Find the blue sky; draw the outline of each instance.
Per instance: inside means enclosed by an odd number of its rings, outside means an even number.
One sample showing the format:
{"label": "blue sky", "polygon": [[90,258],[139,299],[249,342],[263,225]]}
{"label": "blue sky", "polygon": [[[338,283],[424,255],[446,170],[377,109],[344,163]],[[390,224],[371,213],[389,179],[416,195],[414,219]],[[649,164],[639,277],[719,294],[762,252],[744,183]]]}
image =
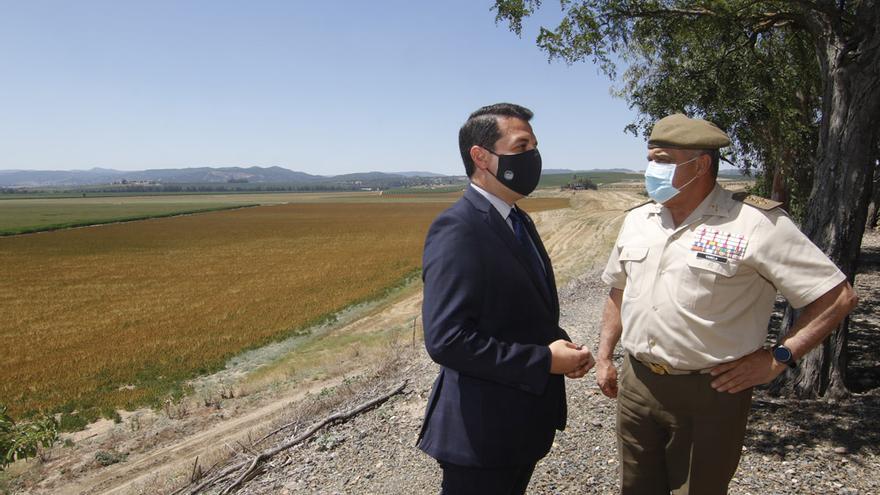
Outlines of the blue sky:
{"label": "blue sky", "polygon": [[456,132],[469,113],[480,106],[504,100],[522,104],[536,112],[533,123],[546,168],[644,168],[645,142],[622,131],[635,118],[625,101],[610,97],[611,82],[591,64],[550,63],[534,42],[539,25],[553,26],[561,15],[557,2],[549,0],[539,14],[526,22],[522,39],[494,21],[491,1],[216,1],[46,1],[0,2],[0,169],[84,169],[96,166],[124,170],[201,166],[278,166],[323,175],[375,170],[386,171],[423,170],[451,174],[462,174]]}

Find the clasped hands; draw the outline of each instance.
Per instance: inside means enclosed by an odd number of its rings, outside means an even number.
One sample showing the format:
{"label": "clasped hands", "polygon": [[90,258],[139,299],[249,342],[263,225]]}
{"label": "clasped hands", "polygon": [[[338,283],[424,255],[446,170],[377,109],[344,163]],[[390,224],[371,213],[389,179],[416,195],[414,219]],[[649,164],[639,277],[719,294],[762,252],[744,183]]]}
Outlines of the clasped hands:
{"label": "clasped hands", "polygon": [[569,378],[575,379],[585,376],[588,371],[595,365],[595,361],[589,349],[584,346],[578,345],[563,339],[559,339],[550,344],[549,348],[551,352],[551,367],[550,372],[553,374],[563,374]]}

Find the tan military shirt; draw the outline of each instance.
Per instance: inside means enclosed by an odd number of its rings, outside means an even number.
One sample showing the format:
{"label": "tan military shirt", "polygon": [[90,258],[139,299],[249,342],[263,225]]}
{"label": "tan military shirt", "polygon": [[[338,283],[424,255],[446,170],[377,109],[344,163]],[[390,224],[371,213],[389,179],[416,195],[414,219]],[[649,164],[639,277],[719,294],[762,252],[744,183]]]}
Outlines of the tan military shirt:
{"label": "tan military shirt", "polygon": [[766,211],[732,199],[732,193],[716,185],[713,191],[680,226],[675,227],[669,211],[654,202],[634,209],[626,217],[602,277],[604,282],[623,291],[621,314],[623,329],[621,343],[624,349],[641,361],[658,363],[685,370],[703,369],[739,358],[763,346],[777,290],[797,309],[809,304],[844,280],[845,276],[796,226],[780,208]]}

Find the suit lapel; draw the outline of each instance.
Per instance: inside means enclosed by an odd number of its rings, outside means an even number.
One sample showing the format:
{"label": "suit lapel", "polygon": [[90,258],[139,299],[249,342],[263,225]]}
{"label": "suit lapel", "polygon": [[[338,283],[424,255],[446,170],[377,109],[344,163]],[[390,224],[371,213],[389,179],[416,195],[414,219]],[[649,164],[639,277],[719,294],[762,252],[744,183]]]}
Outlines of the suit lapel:
{"label": "suit lapel", "polygon": [[[548,283],[540,279],[540,274],[537,274],[526,257],[525,249],[517,239],[511,228],[494,207],[481,195],[470,187],[465,190],[465,197],[472,205],[483,213],[483,218],[490,227],[507,245],[529,276],[532,282],[538,289],[546,303],[552,308],[558,307],[558,303],[554,303],[555,299],[549,292]],[[552,269],[541,242],[536,240],[538,235],[534,232],[534,227],[530,226],[528,230],[544,262],[548,272],[552,274]],[[552,275],[548,280],[552,282]],[[527,223],[531,224],[531,219]]]}

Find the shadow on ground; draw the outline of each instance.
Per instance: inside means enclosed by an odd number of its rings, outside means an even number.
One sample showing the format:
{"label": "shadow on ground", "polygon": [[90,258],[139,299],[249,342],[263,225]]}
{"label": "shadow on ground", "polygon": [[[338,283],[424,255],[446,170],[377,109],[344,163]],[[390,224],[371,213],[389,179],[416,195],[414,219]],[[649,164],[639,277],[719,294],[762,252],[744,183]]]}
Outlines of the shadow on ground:
{"label": "shadow on ground", "polygon": [[[880,415],[880,244],[876,233],[863,247],[856,285],[860,300],[859,305],[850,318],[849,343],[849,364],[847,368],[847,384],[852,394],[846,399],[839,401],[797,399],[793,397],[778,397],[771,395],[766,387],[759,388],[755,393],[746,441],[747,447],[762,454],[778,457],[801,454],[805,448],[826,447],[840,453],[880,453],[880,424],[877,420]],[[784,304],[780,302],[771,321],[771,328],[779,329]]]}
{"label": "shadow on ground", "polygon": [[880,394],[872,393],[852,397],[844,401],[834,403],[821,400],[792,400],[767,397],[763,392],[757,392],[753,403],[746,443],[749,448],[762,453],[784,457],[788,454],[800,455],[805,448],[825,447],[838,449],[842,453],[880,453],[880,432],[876,419],[880,414]]}
{"label": "shadow on ground", "polygon": [[859,272],[856,281],[856,285],[860,300],[857,308],[853,313],[850,320],[849,345],[849,363],[847,381],[849,388],[856,393],[865,392],[880,387],[880,336],[880,246],[874,245],[864,247],[861,254]]}

